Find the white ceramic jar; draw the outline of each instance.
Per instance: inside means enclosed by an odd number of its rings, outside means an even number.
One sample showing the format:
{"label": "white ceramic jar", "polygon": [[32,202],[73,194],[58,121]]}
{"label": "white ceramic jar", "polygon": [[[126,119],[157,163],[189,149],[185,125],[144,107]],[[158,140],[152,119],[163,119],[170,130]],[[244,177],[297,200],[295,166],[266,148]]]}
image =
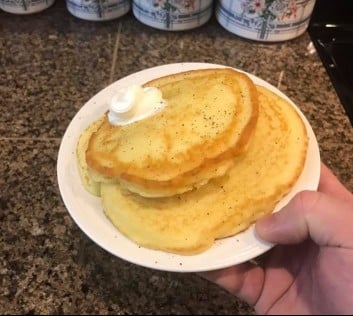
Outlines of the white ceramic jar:
{"label": "white ceramic jar", "polygon": [[0,0],[0,9],[1,9],[6,12],[16,14],[30,14],[39,12],[44,10],[48,8],[52,5],[54,4],[55,0]]}
{"label": "white ceramic jar", "polygon": [[111,20],[120,17],[129,12],[131,5],[131,0],[66,0],[67,10],[73,15],[77,17],[85,20],[96,21],[102,21]]}
{"label": "white ceramic jar", "polygon": [[289,40],[297,37],[304,33],[308,27],[311,15],[315,4],[315,0],[219,0],[216,9],[216,17],[219,23],[227,30],[237,35],[248,39],[267,42],[273,42]]}
{"label": "white ceramic jar", "polygon": [[191,29],[198,27],[206,23],[212,15],[213,11],[213,0],[133,0],[132,5],[133,14],[139,21],[149,26],[159,29],[173,31],[179,31]]}

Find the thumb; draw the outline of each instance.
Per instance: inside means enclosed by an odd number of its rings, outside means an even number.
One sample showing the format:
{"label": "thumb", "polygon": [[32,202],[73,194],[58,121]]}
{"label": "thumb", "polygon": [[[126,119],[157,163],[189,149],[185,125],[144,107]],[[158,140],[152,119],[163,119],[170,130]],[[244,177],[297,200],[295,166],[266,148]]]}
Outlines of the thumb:
{"label": "thumb", "polygon": [[343,200],[339,200],[323,193],[312,191],[304,191],[297,194],[281,211],[272,214],[258,221],[256,225],[256,231],[260,238],[272,243],[285,244],[294,244],[299,243],[309,238],[321,246],[328,246],[353,247],[352,229],[353,225],[353,204]]}

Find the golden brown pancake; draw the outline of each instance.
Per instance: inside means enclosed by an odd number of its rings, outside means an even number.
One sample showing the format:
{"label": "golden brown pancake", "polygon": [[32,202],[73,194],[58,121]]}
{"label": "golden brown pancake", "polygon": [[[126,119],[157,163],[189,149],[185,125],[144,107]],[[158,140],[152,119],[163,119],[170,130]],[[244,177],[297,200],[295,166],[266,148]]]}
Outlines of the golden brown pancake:
{"label": "golden brown pancake", "polygon": [[233,157],[245,149],[255,128],[258,112],[258,106],[256,89],[253,83],[246,75],[230,69],[207,69],[186,72],[164,77],[149,82],[144,85],[158,87],[162,92],[163,98],[167,100],[168,106],[157,114],[140,121],[124,126],[112,126],[106,116],[95,133],[91,136],[86,154],[86,162],[98,181],[104,181],[105,177],[114,178],[131,191],[147,197],[170,196],[197,188],[207,183],[210,179],[224,175],[233,163]]}
{"label": "golden brown pancake", "polygon": [[77,144],[76,153],[78,168],[81,180],[83,185],[87,191],[96,196],[100,196],[100,182],[96,181],[92,176],[86,162],[86,158],[85,153],[87,149],[89,140],[91,136],[97,129],[101,123],[101,119],[92,123],[82,132],[80,136]]}
{"label": "golden brown pancake", "polygon": [[210,181],[205,185],[196,190],[172,197],[158,198],[145,198],[127,191],[118,184],[101,183],[101,193],[104,210],[107,216],[122,233],[141,246],[180,254],[189,255],[199,253],[211,247],[216,239],[231,236],[248,228],[250,224],[265,214],[272,212],[276,204],[293,186],[302,172],[306,156],[308,140],[304,124],[297,112],[288,102],[262,87],[258,87],[259,99],[259,113],[257,125],[246,152],[235,158],[235,163],[225,176]]}
{"label": "golden brown pancake", "polygon": [[190,173],[194,180],[193,186],[186,183],[184,187],[181,182],[179,188],[165,186],[164,188],[159,189],[155,188],[151,191],[144,187],[139,186],[135,184],[131,186],[130,183],[120,179],[120,180],[104,177],[87,166],[85,155],[90,137],[97,129],[101,123],[100,119],[87,127],[80,136],[77,146],[77,158],[79,171],[82,183],[86,190],[92,194],[100,197],[100,183],[103,182],[115,183],[119,182],[125,188],[131,191],[139,194],[143,196],[152,197],[156,196],[160,197],[161,195],[168,196],[179,194],[192,189],[197,188],[207,183],[212,178],[224,175],[230,168],[233,165],[234,161],[233,157],[216,162],[211,165],[203,167],[201,171],[197,169]]}

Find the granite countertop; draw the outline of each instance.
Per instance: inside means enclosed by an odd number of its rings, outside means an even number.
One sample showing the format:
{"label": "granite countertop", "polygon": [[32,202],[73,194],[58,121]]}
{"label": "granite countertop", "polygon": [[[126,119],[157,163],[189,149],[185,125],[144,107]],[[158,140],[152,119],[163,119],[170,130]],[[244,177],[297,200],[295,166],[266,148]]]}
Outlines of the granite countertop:
{"label": "granite countertop", "polygon": [[81,106],[100,90],[112,82],[136,71],[157,65],[179,62],[210,62],[236,67],[256,75],[276,86],[293,100],[308,118],[318,139],[322,159],[337,175],[349,189],[353,191],[353,130],[330,81],[316,53],[310,50],[310,39],[307,33],[287,43],[265,44],[244,40],[224,30],[214,19],[198,29],[185,32],[167,32],[155,30],[138,22],[130,13],[114,21],[97,23],[80,20],[68,14],[63,1],[56,1],[55,5],[42,13],[26,16],[17,16],[0,12],[0,191],[1,224],[0,241],[0,314],[38,313],[93,314],[171,314],[248,314],[253,312],[249,306],[194,274],[167,273],[136,266],[113,256],[99,247],[86,236],[72,220],[62,201],[57,182],[56,167],[59,144],[68,125]]}

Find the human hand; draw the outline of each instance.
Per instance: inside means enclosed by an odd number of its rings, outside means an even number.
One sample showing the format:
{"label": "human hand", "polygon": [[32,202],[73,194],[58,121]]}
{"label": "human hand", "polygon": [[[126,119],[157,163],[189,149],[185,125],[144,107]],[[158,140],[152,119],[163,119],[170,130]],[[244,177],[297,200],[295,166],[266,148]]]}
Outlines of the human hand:
{"label": "human hand", "polygon": [[254,307],[256,312],[260,314],[352,314],[353,307],[353,196],[338,180],[326,166],[322,164],[318,192],[306,191],[297,194],[280,212],[269,215],[257,222],[255,228],[259,237],[269,242],[277,244],[272,250],[263,256],[259,265],[249,262],[222,270],[200,273],[203,277],[219,285]]}

